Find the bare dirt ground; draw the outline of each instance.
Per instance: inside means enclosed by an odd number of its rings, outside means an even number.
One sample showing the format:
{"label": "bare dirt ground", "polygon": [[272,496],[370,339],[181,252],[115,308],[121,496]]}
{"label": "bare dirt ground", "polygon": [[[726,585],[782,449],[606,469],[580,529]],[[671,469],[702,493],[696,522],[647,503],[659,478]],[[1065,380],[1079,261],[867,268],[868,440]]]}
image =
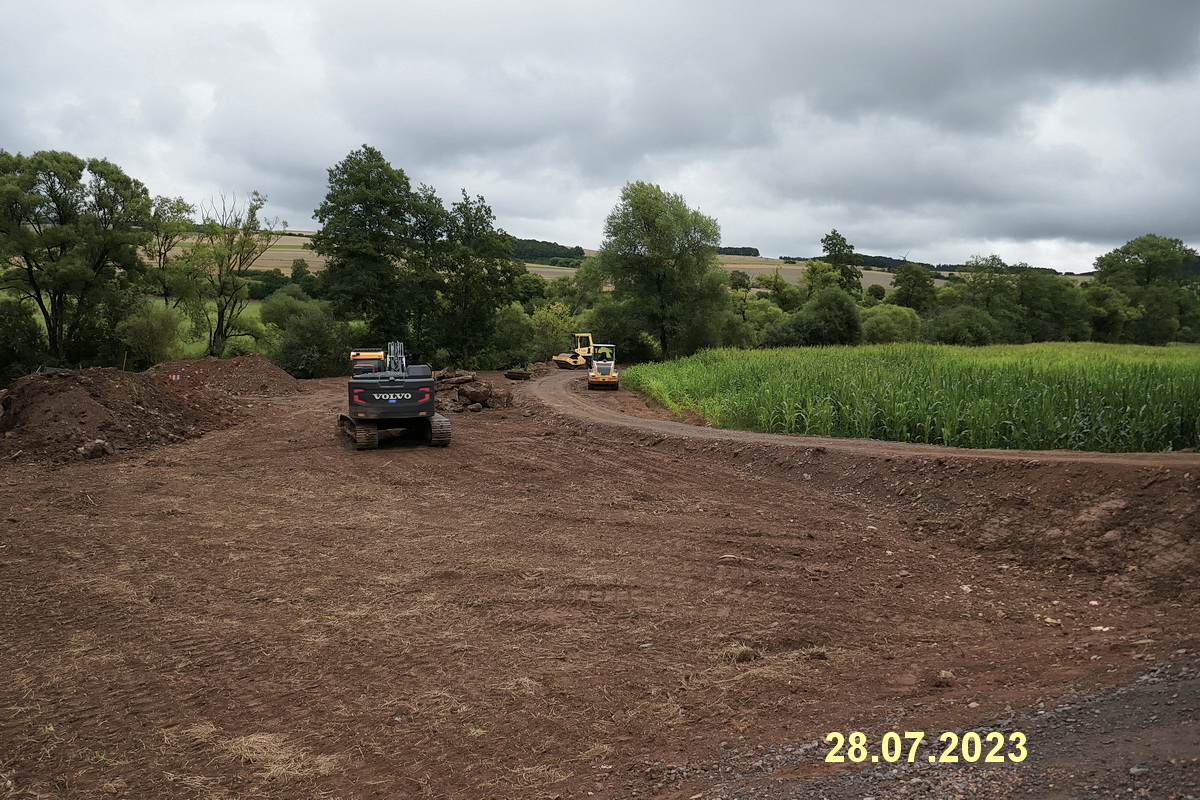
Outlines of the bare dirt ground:
{"label": "bare dirt ground", "polygon": [[[1199,663],[1200,457],[1193,453],[1140,455],[1002,453],[717,431],[670,421],[629,394],[586,392],[579,373],[555,372],[515,388],[512,408],[455,415],[452,447],[435,450],[403,442],[360,453],[333,426],[344,401],[343,380],[301,382],[300,392],[230,397],[230,413],[199,438],[155,438],[89,459],[55,461],[42,439],[14,427],[0,456],[0,797],[93,798],[447,798],[1172,797],[1200,796]],[[928,764],[941,731],[1025,732],[1029,759],[1018,764]],[[917,764],[825,763],[831,731],[866,731],[874,754],[885,731],[926,731]]]}

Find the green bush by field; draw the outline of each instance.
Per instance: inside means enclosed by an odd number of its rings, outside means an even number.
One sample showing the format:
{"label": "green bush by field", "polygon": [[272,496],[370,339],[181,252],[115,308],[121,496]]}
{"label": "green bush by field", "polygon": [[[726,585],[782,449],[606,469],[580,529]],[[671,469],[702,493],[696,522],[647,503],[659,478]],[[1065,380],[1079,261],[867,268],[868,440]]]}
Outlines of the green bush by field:
{"label": "green bush by field", "polygon": [[673,411],[696,413],[715,426],[766,432],[864,438],[979,448],[1058,449],[1117,452],[1181,450],[1200,446],[1200,348],[1189,346],[1158,348],[1078,343],[971,348],[908,344],[845,348],[812,348],[750,351],[715,350],[667,363],[636,365],[623,374],[627,386],[648,392]]}

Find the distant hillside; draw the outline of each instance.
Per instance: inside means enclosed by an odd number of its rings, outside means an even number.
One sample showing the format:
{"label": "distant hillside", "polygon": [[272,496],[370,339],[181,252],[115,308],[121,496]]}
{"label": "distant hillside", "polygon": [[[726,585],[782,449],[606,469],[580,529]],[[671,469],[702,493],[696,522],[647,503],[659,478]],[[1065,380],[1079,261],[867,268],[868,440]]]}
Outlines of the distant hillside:
{"label": "distant hillside", "polygon": [[581,261],[585,255],[582,247],[567,247],[554,242],[528,239],[516,239],[514,245],[514,254],[517,259],[524,262],[550,265],[555,266],[570,266],[560,262],[564,260],[573,261]]}

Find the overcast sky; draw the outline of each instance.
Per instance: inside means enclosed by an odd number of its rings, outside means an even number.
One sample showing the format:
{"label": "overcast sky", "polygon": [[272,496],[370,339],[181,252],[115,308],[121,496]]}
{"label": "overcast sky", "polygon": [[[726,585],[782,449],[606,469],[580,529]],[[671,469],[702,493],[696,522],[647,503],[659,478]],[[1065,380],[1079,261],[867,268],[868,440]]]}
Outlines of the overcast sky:
{"label": "overcast sky", "polygon": [[365,143],[378,149],[416,184],[431,184],[448,204],[463,190],[486,197],[502,227],[513,235],[593,248],[602,244],[604,220],[629,181],[653,181],[720,222],[724,245],[756,247],[768,256],[819,254],[821,237],[836,227],[859,252],[951,264],[982,254],[1075,272],[1090,270],[1095,257],[1143,233],[1157,233],[1200,246],[1200,4],[1197,0],[737,0],[526,0],[320,1],[15,0],[3,5],[4,45],[0,49],[0,149],[25,153],[51,149],[110,159],[157,194],[200,200],[258,189],[292,229],[309,229],[326,189],[327,169]]}

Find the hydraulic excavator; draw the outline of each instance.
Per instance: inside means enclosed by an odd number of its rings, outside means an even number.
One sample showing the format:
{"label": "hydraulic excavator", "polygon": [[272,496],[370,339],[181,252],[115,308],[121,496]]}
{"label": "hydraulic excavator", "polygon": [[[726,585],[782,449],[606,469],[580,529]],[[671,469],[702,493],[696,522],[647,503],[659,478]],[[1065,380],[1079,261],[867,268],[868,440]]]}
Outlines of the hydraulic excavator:
{"label": "hydraulic excavator", "polygon": [[355,441],[356,448],[360,450],[377,448],[381,436],[406,432],[417,436],[431,446],[448,446],[451,439],[451,422],[436,411],[436,389],[431,367],[426,364],[408,365],[402,342],[390,342],[386,350],[355,350],[351,352],[352,375],[348,383],[348,412],[338,415],[338,426]]}

